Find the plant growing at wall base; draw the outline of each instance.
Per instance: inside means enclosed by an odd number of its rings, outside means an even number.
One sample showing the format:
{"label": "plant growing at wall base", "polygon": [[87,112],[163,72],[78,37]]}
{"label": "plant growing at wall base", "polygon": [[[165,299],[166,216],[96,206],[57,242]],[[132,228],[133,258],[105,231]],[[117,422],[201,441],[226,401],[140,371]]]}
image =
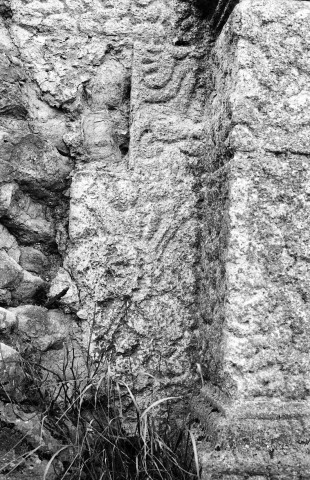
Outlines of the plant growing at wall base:
{"label": "plant growing at wall base", "polygon": [[75,364],[75,355],[71,356],[65,351],[63,372],[59,373],[49,370],[36,362],[24,359],[24,368],[29,380],[29,391],[35,400],[44,420],[44,427],[50,430],[55,438],[59,440],[59,449],[50,456],[44,475],[44,480],[53,472],[56,480],[186,480],[199,478],[199,470],[197,452],[194,437],[185,424],[182,428],[171,428],[169,413],[159,422],[156,415],[165,406],[173,401],[175,397],[162,398],[158,400],[142,411],[129,385],[114,378],[109,369],[104,375],[98,376],[98,366],[102,361],[92,365],[82,375],[78,374]]}

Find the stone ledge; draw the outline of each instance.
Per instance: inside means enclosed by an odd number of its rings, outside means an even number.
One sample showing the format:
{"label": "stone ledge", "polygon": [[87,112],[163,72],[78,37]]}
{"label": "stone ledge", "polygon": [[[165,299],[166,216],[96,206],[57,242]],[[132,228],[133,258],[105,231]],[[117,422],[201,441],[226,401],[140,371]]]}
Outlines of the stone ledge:
{"label": "stone ledge", "polygon": [[246,454],[243,452],[217,452],[207,451],[206,445],[201,445],[202,480],[247,480],[245,479],[266,480],[271,478],[274,480],[308,480],[310,477],[310,460],[309,453],[304,448],[298,451],[291,451],[281,455],[275,455],[271,459],[272,453],[268,452],[264,454],[258,452],[254,450],[248,450]]}
{"label": "stone ledge", "polygon": [[275,480],[308,480],[310,476],[310,438],[308,432],[310,432],[310,412],[308,400],[283,402],[279,400],[240,401],[232,406],[226,396],[221,395],[205,387],[192,406],[192,416],[200,421],[206,436],[206,441],[202,442],[199,447],[200,460],[203,472],[202,480],[244,480],[251,478],[258,480],[266,480],[271,478]]}

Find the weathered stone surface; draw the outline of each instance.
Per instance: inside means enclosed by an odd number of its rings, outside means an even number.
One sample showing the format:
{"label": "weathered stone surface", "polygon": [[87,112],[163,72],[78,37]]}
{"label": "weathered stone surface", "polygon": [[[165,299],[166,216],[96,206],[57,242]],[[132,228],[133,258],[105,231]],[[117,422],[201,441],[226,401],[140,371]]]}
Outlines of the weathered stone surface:
{"label": "weathered stone surface", "polygon": [[17,317],[16,328],[17,332],[25,343],[26,346],[31,347],[43,352],[50,349],[61,349],[64,342],[68,335],[70,328],[70,318],[62,312],[58,310],[48,310],[42,307],[30,305],[25,305],[9,310]]}
{"label": "weathered stone surface", "polygon": [[244,480],[250,472],[268,479],[268,475],[283,479],[308,478],[310,470],[309,432],[309,320],[308,295],[309,275],[308,254],[309,236],[308,195],[310,144],[309,140],[310,86],[308,49],[310,26],[310,6],[309,2],[256,0],[244,0],[236,9],[218,39],[214,49],[215,94],[210,99],[210,134],[215,144],[210,147],[206,194],[205,242],[204,255],[206,269],[205,306],[204,365],[207,382],[203,398],[207,414],[209,404],[215,408],[204,420],[210,434],[210,447],[204,453],[204,479],[217,479],[232,475]]}
{"label": "weathered stone surface", "polygon": [[11,312],[1,307],[0,310],[0,332],[7,331],[9,331],[15,326],[17,321],[16,316],[14,312]]}
{"label": "weathered stone surface", "polygon": [[19,263],[20,257],[20,253],[21,253],[17,242],[13,235],[11,235],[7,229],[2,225],[0,225],[0,249],[4,249],[9,256],[16,262]]}
{"label": "weathered stone surface", "polygon": [[29,444],[34,448],[41,446],[42,450],[56,452],[59,448],[59,442],[53,438],[46,428],[42,424],[42,418],[32,412],[26,412],[16,405],[6,404],[0,401],[0,419],[8,425],[14,425],[17,431],[22,434]]}
{"label": "weathered stone surface", "polygon": [[1,289],[6,288],[12,289],[18,285],[19,285],[22,280],[23,275],[22,274],[22,269],[15,260],[8,255],[4,250],[0,250],[0,285]]}
{"label": "weathered stone surface", "polygon": [[[161,2],[158,14],[153,4],[143,6],[136,2],[134,13],[136,18],[143,16],[150,26],[135,43],[131,91],[131,122],[129,156],[125,147],[128,134],[128,100],[126,93],[129,73],[116,61],[104,63],[95,78],[87,85],[88,101],[93,113],[84,116],[82,121],[84,145],[78,152],[80,160],[72,178],[69,229],[71,243],[64,265],[76,282],[80,295],[80,310],[94,330],[100,349],[108,351],[118,374],[135,378],[135,388],[143,393],[145,402],[152,389],[145,388],[152,382],[148,374],[154,375],[156,387],[165,391],[184,392],[193,381],[192,356],[199,313],[194,307],[197,295],[197,276],[199,223],[198,218],[199,189],[197,175],[203,152],[204,133],[202,124],[203,104],[199,89],[193,90],[199,79],[199,59],[203,61],[205,51],[194,46],[180,47],[172,45],[177,32],[163,22],[162,14],[170,18],[172,24],[181,21],[181,15],[165,2]],[[156,24],[159,30],[155,33],[151,30]],[[158,45],[152,35],[160,39]],[[193,11],[188,11],[195,22]],[[117,118],[114,109],[119,109]]]}
{"label": "weathered stone surface", "polygon": [[[87,346],[83,345],[82,334],[82,329],[70,329],[70,335],[67,335],[63,348],[58,350],[53,349],[43,352],[40,359],[40,363],[45,372],[46,384],[41,387],[48,390],[53,398],[61,405],[65,404],[71,396],[72,399],[76,393],[75,387],[84,388],[89,380],[89,358],[87,358]],[[101,365],[100,378],[107,372],[107,363]],[[63,382],[66,382],[66,392],[69,397],[65,398],[65,390],[63,387]],[[91,392],[85,392],[85,398],[91,398]],[[98,376],[93,378],[94,383],[98,379]]]}
{"label": "weathered stone surface", "polygon": [[44,275],[48,266],[48,260],[46,256],[39,250],[32,247],[21,247],[20,252],[20,258],[19,262],[22,268],[28,271],[38,275]]}
{"label": "weathered stone surface", "polygon": [[[43,480],[48,462],[48,461],[41,458],[42,454],[53,453],[60,449],[60,444],[50,433],[44,426],[41,415],[23,411],[19,406],[10,404],[0,401],[0,420],[1,424],[0,439],[0,480],[21,480],[25,478],[31,478],[31,480]],[[55,480],[56,475],[54,469],[50,469],[46,478],[49,480]],[[30,455],[29,448],[36,451]]]}
{"label": "weathered stone surface", "polygon": [[25,377],[23,370],[21,367],[21,358],[18,352],[13,348],[3,343],[0,343],[0,394],[1,398],[7,401],[20,401],[24,399],[23,384]]}
{"label": "weathered stone surface", "polygon": [[[5,305],[16,305],[35,302],[44,303],[46,286],[45,281],[51,279],[60,263],[60,256],[57,250],[57,243],[60,251],[64,249],[66,244],[67,201],[66,194],[70,181],[70,173],[74,164],[62,139],[67,130],[64,114],[45,104],[40,98],[39,90],[32,77],[31,72],[21,58],[21,53],[11,29],[14,22],[11,2],[2,3],[0,26],[0,62],[1,66],[0,81],[1,96],[0,109],[0,176],[1,180],[0,193],[0,247],[14,260],[19,263],[21,251],[20,243],[41,252],[41,256],[48,255],[49,259],[39,267],[34,265],[38,260],[22,257],[21,262],[23,270],[21,281],[14,282],[1,291],[1,302]],[[36,274],[44,276],[37,278]]]}
{"label": "weathered stone surface", "polygon": [[46,190],[61,191],[68,187],[67,179],[72,169],[72,161],[67,157],[59,154],[56,148],[45,141],[40,135],[29,132],[27,136],[23,130],[23,135],[10,135],[9,131],[5,137],[6,155],[9,159],[10,167],[12,170],[10,177],[23,186],[25,190],[39,197],[48,197]]}
{"label": "weathered stone surface", "polygon": [[11,300],[11,292],[9,290],[5,289],[0,289],[0,300],[1,304],[7,305],[10,304]]}
{"label": "weathered stone surface", "polygon": [[[78,375],[85,373],[84,350],[98,357],[104,352],[115,375],[130,381],[142,405],[159,395],[180,394],[184,404],[203,382],[204,387],[193,408],[210,433],[210,446],[203,445],[204,478],[212,480],[274,479],[308,479],[309,367],[308,269],[309,111],[309,1],[241,0],[120,0],[50,0],[44,1],[0,0],[0,305],[18,307],[0,311],[1,339],[37,352],[48,371],[56,366],[61,375],[64,359],[61,347],[66,339],[70,344],[69,362],[74,359],[76,342],[79,359]],[[80,329],[66,311],[75,313]]]}
{"label": "weathered stone surface", "polygon": [[21,191],[16,183],[8,183],[0,186],[0,219],[10,230],[16,234],[21,242],[26,243],[44,242],[52,244],[55,240],[55,230],[54,221],[52,216],[52,212],[48,206],[35,202],[29,195],[25,194]]}
{"label": "weathered stone surface", "polygon": [[49,299],[52,300],[56,298],[60,304],[71,310],[75,312],[79,310],[80,302],[78,289],[76,285],[72,279],[68,271],[63,268],[59,268],[55,277],[51,283],[50,288],[48,294]]}
{"label": "weathered stone surface", "polygon": [[0,11],[1,16],[2,16],[5,18],[9,18],[12,16],[12,12],[10,2],[10,0],[1,0]]}
{"label": "weathered stone surface", "polygon": [[[14,248],[0,249],[0,286],[3,291],[1,303],[8,305],[17,305],[22,302],[31,303],[36,295],[40,291],[44,292],[47,288],[47,283],[40,277],[22,269],[20,265],[8,254],[10,254],[18,258],[20,254],[20,250],[15,248],[15,243],[13,243]],[[8,237],[10,241],[14,237],[5,235],[2,239],[6,240]],[[5,243],[10,247],[11,243]]]}
{"label": "weathered stone surface", "polygon": [[21,83],[26,79],[23,70],[18,66],[14,65],[12,61],[4,53],[0,53],[0,80],[1,84],[0,91],[1,96],[0,107],[0,117],[4,115],[7,116],[11,116],[18,119],[25,119],[27,116],[27,110],[24,104],[21,88]]}
{"label": "weathered stone surface", "polygon": [[23,276],[20,283],[16,287],[12,293],[13,304],[27,303],[31,302],[38,292],[46,290],[47,284],[42,278],[27,271],[23,271]]}

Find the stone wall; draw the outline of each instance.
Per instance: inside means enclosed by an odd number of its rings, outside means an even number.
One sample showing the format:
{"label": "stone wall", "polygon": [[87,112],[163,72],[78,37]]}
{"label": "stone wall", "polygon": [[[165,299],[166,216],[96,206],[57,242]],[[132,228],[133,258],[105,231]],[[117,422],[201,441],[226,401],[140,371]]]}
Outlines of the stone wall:
{"label": "stone wall", "polygon": [[211,34],[203,7],[184,1],[54,1],[34,2],[13,0],[1,4],[2,99],[1,110],[1,175],[0,210],[1,232],[1,339],[5,353],[10,346],[13,360],[33,350],[48,367],[62,363],[61,345],[72,335],[69,345],[82,357],[104,358],[102,371],[108,362],[115,377],[127,381],[143,407],[160,396],[181,396],[180,411],[199,387],[196,370],[200,315],[199,301],[202,180],[206,139],[204,123],[206,95],[209,85],[207,62]]}
{"label": "stone wall", "polygon": [[[115,377],[127,381],[142,407],[162,396],[176,395],[175,417],[183,415],[191,402],[193,415],[204,427],[208,442],[200,444],[204,479],[310,478],[307,426],[309,422],[308,214],[309,106],[309,3],[305,1],[165,0],[0,0],[0,126],[0,323],[1,359],[18,359],[19,353],[34,351],[45,365],[62,364],[62,344],[77,353],[82,371],[86,355],[106,360]],[[0,421],[7,422],[8,397],[1,391]],[[7,391],[21,401],[13,383],[3,373]]]}
{"label": "stone wall", "polygon": [[[310,6],[308,2],[244,0],[236,8],[216,41],[212,55],[215,94],[210,97],[210,136],[213,140],[207,158],[209,173],[206,180],[204,263],[206,271],[204,289],[207,304],[204,325],[204,364],[206,381],[196,408],[204,419],[210,443],[204,447],[205,479],[277,478],[281,479],[308,478],[310,474],[309,439],[309,319],[308,296],[309,274],[308,256],[309,234],[308,195],[310,146],[309,139],[309,111],[310,86],[308,49],[310,26]],[[206,405],[210,405],[209,416],[205,415]]]}

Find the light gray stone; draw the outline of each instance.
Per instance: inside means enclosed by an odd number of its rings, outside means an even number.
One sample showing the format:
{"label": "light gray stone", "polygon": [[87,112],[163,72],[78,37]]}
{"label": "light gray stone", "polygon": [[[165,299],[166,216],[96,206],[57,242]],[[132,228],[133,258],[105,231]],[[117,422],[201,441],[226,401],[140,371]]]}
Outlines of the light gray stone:
{"label": "light gray stone", "polygon": [[48,296],[51,299],[56,298],[61,305],[63,305],[71,310],[76,312],[79,308],[80,301],[78,289],[67,270],[63,268],[59,268],[55,277],[52,281],[49,289]]}
{"label": "light gray stone", "polygon": [[98,69],[97,73],[91,80],[87,86],[87,91],[89,96],[91,108],[95,111],[105,110],[107,108],[122,108],[127,94],[130,79],[127,70],[121,62],[114,59],[107,59]]}
{"label": "light gray stone", "polygon": [[16,316],[13,312],[7,310],[1,307],[0,308],[0,331],[3,332],[9,331],[15,326],[17,321]]}
{"label": "light gray stone", "polygon": [[[249,472],[287,480],[298,477],[307,478],[310,473],[308,434],[310,420],[309,403],[309,313],[308,302],[309,276],[308,249],[309,242],[308,187],[310,148],[308,119],[310,112],[310,83],[308,49],[310,26],[310,3],[296,1],[244,0],[237,7],[217,40],[213,50],[215,92],[210,98],[209,136],[214,139],[207,152],[209,174],[206,178],[206,196],[204,244],[205,287],[202,291],[206,320],[201,340],[203,370],[207,381],[201,395],[205,410],[201,409],[201,418],[208,430],[210,444],[202,444],[203,479],[216,479],[234,475],[243,480]],[[208,414],[210,406],[214,407],[213,413]]]}
{"label": "light gray stone", "polygon": [[0,286],[3,290],[3,288],[8,288],[12,289],[20,284],[22,280],[23,276],[22,269],[17,262],[4,251],[5,250],[0,250]]}
{"label": "light gray stone", "polygon": [[20,250],[17,242],[14,236],[10,234],[10,233],[4,226],[0,224],[0,249],[4,249],[12,259],[19,263],[20,255]]}

